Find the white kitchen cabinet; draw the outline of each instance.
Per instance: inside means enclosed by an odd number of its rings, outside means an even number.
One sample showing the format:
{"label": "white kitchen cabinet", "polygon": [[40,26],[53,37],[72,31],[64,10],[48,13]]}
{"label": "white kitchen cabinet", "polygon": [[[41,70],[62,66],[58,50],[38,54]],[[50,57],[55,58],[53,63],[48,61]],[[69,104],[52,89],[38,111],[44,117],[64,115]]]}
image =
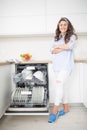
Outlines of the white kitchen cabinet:
{"label": "white kitchen cabinet", "polygon": [[2,116],[9,105],[11,100],[11,65],[9,64],[3,64],[5,65],[0,65],[0,119],[1,117]]}
{"label": "white kitchen cabinet", "polygon": [[[65,14],[66,13],[67,14],[72,13],[76,13],[83,12],[87,11],[86,4],[87,6],[87,1],[83,0],[80,0],[80,3],[79,2],[79,0],[72,0],[74,1],[70,0],[64,0],[66,1],[62,0],[61,1],[57,0],[48,0],[46,1],[47,5],[47,14],[53,14],[51,15],[56,14]],[[67,8],[67,4],[68,2],[68,6]],[[79,3],[79,5],[77,4]]]}
{"label": "white kitchen cabinet", "polygon": [[[79,0],[64,0],[66,1],[62,0],[61,1],[57,0],[47,0],[46,10],[46,14],[47,24],[46,22],[47,26],[46,24],[47,29],[47,33],[54,33],[56,29],[57,25],[58,22],[61,17],[65,17],[69,18],[69,19],[73,24],[77,32],[87,32],[87,28],[85,28],[85,24],[87,23],[87,14],[84,12],[87,12],[87,7],[86,9],[87,1],[83,0],[80,0],[80,4],[78,6]],[[79,23],[79,25],[77,21],[81,21]],[[67,4],[68,2],[68,6],[67,8]]]}
{"label": "white kitchen cabinet", "polygon": [[6,16],[8,17],[1,17],[0,20],[0,35],[21,35],[25,34],[23,35],[32,34],[38,34],[43,33],[41,34],[45,33],[45,16],[43,15],[29,15],[31,16],[27,15],[29,16],[21,16],[17,17],[19,16],[13,17],[15,16],[11,17]]}
{"label": "white kitchen cabinet", "polygon": [[[57,0],[35,0],[37,1],[33,0],[32,1],[28,0],[24,1],[25,0],[14,0],[16,1],[9,0],[5,0],[1,2],[0,3],[0,34],[3,35],[12,35],[35,34],[40,34],[54,33],[58,21],[61,17],[65,16],[69,18],[73,24],[76,29],[77,32],[87,32],[87,28],[85,28],[85,24],[87,23],[87,9],[86,4],[87,6],[87,1],[85,0],[80,0],[80,4],[78,4],[79,2],[79,0],[67,0],[67,2],[62,0],[61,1]],[[79,23],[79,25],[77,21],[81,21]],[[67,4],[68,2],[68,6]]]}
{"label": "white kitchen cabinet", "polygon": [[[79,63],[75,63],[75,66],[72,73],[69,78],[66,84],[68,86],[69,96],[69,103],[81,103],[81,94],[80,81],[79,83],[80,77],[80,64]],[[52,64],[49,64],[49,89],[50,87],[49,91],[50,103],[53,103],[54,97],[54,89],[55,85],[54,78],[54,74],[52,68]]]}
{"label": "white kitchen cabinet", "polygon": [[[77,33],[78,32],[87,32],[87,28],[85,28],[85,24],[87,23],[87,14],[79,14],[79,15],[75,13],[74,16],[71,12],[70,14],[66,14],[66,16],[72,23]],[[55,14],[57,13],[53,14],[49,14],[46,16],[47,20],[46,25],[46,33],[49,33],[47,34],[51,33],[55,33],[57,27],[58,21],[59,21],[61,17],[65,16],[64,12],[63,14],[58,13],[60,14]],[[79,25],[78,22],[75,21],[80,21]]]}
{"label": "white kitchen cabinet", "polygon": [[82,101],[86,108],[87,108],[87,63],[80,63],[80,83],[82,96]]}
{"label": "white kitchen cabinet", "polygon": [[46,15],[45,10],[45,1],[43,0],[31,0],[33,1],[28,0],[24,1],[25,0],[20,1],[22,0],[17,1],[19,0],[11,1],[13,0],[7,0],[9,1],[3,0],[5,1],[0,2],[0,34],[3,35],[15,35],[20,34],[18,35],[25,34],[34,34],[45,33],[45,13]]}

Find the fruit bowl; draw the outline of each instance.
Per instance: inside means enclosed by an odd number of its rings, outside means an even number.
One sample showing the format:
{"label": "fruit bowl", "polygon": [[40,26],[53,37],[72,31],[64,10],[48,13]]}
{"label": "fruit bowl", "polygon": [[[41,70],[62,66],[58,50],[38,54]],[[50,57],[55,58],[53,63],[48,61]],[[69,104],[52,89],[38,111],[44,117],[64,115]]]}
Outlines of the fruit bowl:
{"label": "fruit bowl", "polygon": [[26,53],[24,54],[20,54],[20,56],[23,61],[27,61],[31,59],[32,55],[30,53]]}

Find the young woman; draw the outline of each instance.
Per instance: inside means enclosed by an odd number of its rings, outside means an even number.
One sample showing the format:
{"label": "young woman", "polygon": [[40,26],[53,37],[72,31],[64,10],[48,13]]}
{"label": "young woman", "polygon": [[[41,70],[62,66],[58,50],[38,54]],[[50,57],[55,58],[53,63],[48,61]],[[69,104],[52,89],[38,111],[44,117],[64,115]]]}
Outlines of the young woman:
{"label": "young woman", "polygon": [[[54,88],[55,90],[54,106],[53,107],[52,112],[49,116],[48,122],[51,123],[55,122],[58,117],[63,115],[67,113],[68,111],[69,113],[68,103],[68,99],[67,88],[65,88],[64,84],[66,80],[70,74],[72,70],[74,65],[74,61],[73,52],[74,46],[76,43],[77,36],[74,32],[74,29],[71,23],[67,18],[64,17],[60,19],[58,24],[57,27],[56,32],[53,43],[52,42],[51,52],[53,55],[53,69],[55,77],[55,84],[56,84]],[[63,105],[63,110],[60,110],[59,112],[59,106],[62,101]]]}

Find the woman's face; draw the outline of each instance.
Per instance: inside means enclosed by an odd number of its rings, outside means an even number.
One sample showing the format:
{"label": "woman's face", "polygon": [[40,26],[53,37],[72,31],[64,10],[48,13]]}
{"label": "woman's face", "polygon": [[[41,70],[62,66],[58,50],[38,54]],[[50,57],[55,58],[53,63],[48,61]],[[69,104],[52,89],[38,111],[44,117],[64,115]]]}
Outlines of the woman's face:
{"label": "woman's face", "polygon": [[68,28],[68,23],[64,21],[61,21],[59,24],[59,29],[62,35],[64,35],[66,32]]}

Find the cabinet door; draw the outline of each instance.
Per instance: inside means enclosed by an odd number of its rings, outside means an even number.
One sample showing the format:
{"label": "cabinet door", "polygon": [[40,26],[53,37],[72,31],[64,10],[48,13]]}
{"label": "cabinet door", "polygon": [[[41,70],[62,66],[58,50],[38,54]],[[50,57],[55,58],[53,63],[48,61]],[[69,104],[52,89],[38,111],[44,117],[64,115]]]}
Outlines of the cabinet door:
{"label": "cabinet door", "polygon": [[14,1],[8,0],[8,4],[6,1],[1,3],[0,6],[0,34],[5,35],[10,35],[14,34],[12,35],[20,34],[18,35],[29,34],[36,34],[45,33],[46,28],[45,24],[46,18],[45,13],[46,15],[45,7],[46,9],[45,4],[45,0],[35,0],[37,1],[33,0],[32,1],[30,0],[26,0],[26,2],[23,0],[21,0],[21,2],[20,4],[20,0],[16,1]]}
{"label": "cabinet door", "polygon": [[83,95],[83,103],[85,106],[86,108],[87,106],[87,63],[82,63],[80,69],[81,67],[81,70],[82,74],[81,72],[82,85],[81,84]]}
{"label": "cabinet door", "polygon": [[10,104],[10,103],[11,99],[10,101],[11,97],[11,72],[10,74],[11,70],[11,65],[1,65],[0,68],[0,118],[1,118],[7,108]]}
{"label": "cabinet door", "polygon": [[[87,32],[87,27],[86,29],[85,25],[87,22],[87,14],[85,13],[80,13],[83,12],[87,12],[87,6],[86,8],[87,2],[87,1],[80,0],[80,3],[78,7],[78,3],[77,0],[72,0],[74,1],[68,0],[66,1],[68,2],[62,0],[58,1],[60,0],[55,0],[55,3],[54,0],[47,0],[46,3],[47,1],[46,6],[46,15],[47,23],[46,27],[47,29],[47,33],[54,33],[58,22],[61,17],[66,14],[66,17],[70,19],[70,21],[72,21],[74,26],[77,30],[77,32]],[[79,24],[75,21],[80,21]],[[69,6],[67,6],[67,2],[68,3]],[[79,14],[81,15],[78,15]]]}

